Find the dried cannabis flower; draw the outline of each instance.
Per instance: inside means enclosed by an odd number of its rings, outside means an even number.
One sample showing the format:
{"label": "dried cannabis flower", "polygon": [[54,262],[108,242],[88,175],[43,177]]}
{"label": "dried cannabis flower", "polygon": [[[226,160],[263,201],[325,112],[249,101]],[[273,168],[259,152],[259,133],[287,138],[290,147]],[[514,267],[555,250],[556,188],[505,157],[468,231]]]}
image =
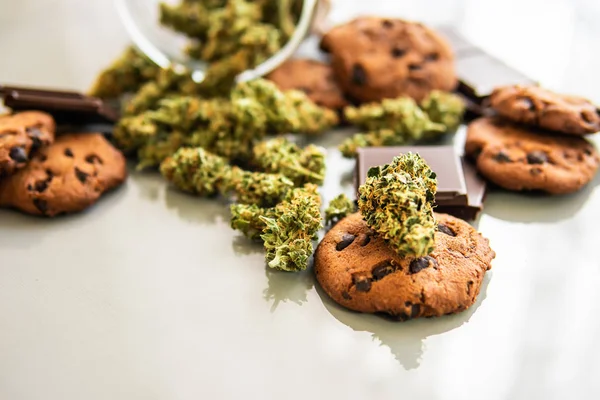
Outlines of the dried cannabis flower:
{"label": "dried cannabis flower", "polygon": [[308,184],[303,187],[291,190],[282,201],[272,208],[262,208],[255,205],[234,204],[230,208],[232,214],[231,227],[242,232],[246,236],[254,240],[262,239],[265,247],[267,264],[271,268],[287,271],[300,271],[308,268],[308,260],[313,252],[313,242],[318,231],[321,227],[320,200],[316,185]]}
{"label": "dried cannabis flower", "polygon": [[208,197],[220,194],[226,196],[234,192],[238,202],[246,204],[256,204],[262,207],[271,207],[281,201],[294,186],[292,181],[280,174],[273,174],[245,171],[235,166],[231,166],[226,159],[210,153],[202,148],[181,148],[172,156],[163,161],[160,168],[162,175],[180,189],[187,192]]}
{"label": "dried cannabis flower", "polygon": [[270,268],[287,271],[298,271],[305,270],[308,266],[308,261],[313,252],[313,246],[312,242],[316,237],[317,231],[322,228],[320,209],[321,202],[316,185],[308,184],[304,187],[293,189],[286,200],[274,206],[277,217],[261,216],[260,218],[266,225],[261,236],[264,242],[267,264]]}
{"label": "dried cannabis flower", "polygon": [[423,110],[429,117],[431,121],[444,125],[449,132],[454,131],[458,128],[462,121],[465,111],[465,105],[462,99],[453,93],[435,90],[431,92],[425,99],[423,99],[420,105]]}
{"label": "dried cannabis flower", "polygon": [[380,103],[367,104],[360,107],[346,107],[344,111],[346,120],[369,132],[357,134],[343,142],[339,148],[343,155],[350,158],[356,156],[356,149],[362,147],[401,145],[421,140],[428,140],[456,129],[460,123],[464,112],[464,106],[460,98],[450,93],[434,91],[422,102],[423,110],[412,98],[404,97],[393,99],[385,99]]}
{"label": "dried cannabis flower", "polygon": [[437,189],[436,176],[419,155],[408,153],[394,159],[391,164],[370,169],[366,183],[359,188],[359,208],[368,226],[384,238],[399,255],[403,257],[407,256],[422,257],[431,253],[434,248],[434,236],[436,225],[433,215],[433,207],[434,197]]}
{"label": "dried cannabis flower", "polygon": [[348,215],[356,211],[356,207],[353,201],[348,198],[345,194],[340,194],[331,201],[325,211],[325,220],[327,225],[330,225],[336,223]]}
{"label": "dried cannabis flower", "polygon": [[144,55],[133,47],[128,47],[125,52],[97,77],[90,91],[90,95],[106,99],[111,98],[116,98],[123,94],[136,91],[144,84],[156,78],[159,73],[160,68]]}
{"label": "dried cannabis flower", "polygon": [[261,142],[254,146],[253,151],[253,165],[263,171],[271,173],[279,173],[286,176],[293,181],[296,186],[301,186],[307,183],[313,183],[319,185],[323,183],[325,172],[325,157],[323,151],[316,146],[311,144],[303,149],[282,137]]}
{"label": "dried cannabis flower", "polygon": [[[157,83],[151,83],[140,91],[139,101],[146,106],[153,104],[151,109],[133,116],[124,117],[115,128],[114,137],[117,144],[123,151],[138,151],[141,167],[154,167],[182,146],[199,147],[233,161],[248,162],[252,159],[253,146],[269,132],[276,134],[288,132],[291,126],[290,119],[296,121],[294,127],[297,131],[320,129],[326,129],[330,125],[323,123],[315,122],[326,115],[326,110],[319,107],[306,98],[303,107],[310,110],[306,116],[303,110],[297,110],[287,104],[286,93],[280,91],[271,83],[264,80],[240,83],[232,93],[230,99],[204,99],[192,96],[172,95],[160,99],[159,90],[150,96],[141,95],[145,88],[150,92],[153,87],[157,87]],[[304,167],[318,174],[319,160],[312,147],[305,151],[302,161]],[[313,175],[314,182],[319,179]]]}
{"label": "dried cannabis flower", "polygon": [[234,204],[230,206],[231,215],[231,228],[242,232],[247,237],[253,240],[259,240],[262,233],[266,226],[266,224],[260,217],[273,218],[277,218],[277,214],[274,208],[262,208],[254,204]]}
{"label": "dried cannabis flower", "polygon": [[289,39],[294,30],[301,11],[300,2],[296,0],[263,0],[259,1],[237,0],[220,1],[214,0],[185,0],[177,6],[162,4],[160,10],[162,24],[187,35],[191,40],[186,52],[192,57],[210,63],[202,86],[209,91],[214,90],[224,93],[230,88],[236,75],[265,61],[277,52]]}

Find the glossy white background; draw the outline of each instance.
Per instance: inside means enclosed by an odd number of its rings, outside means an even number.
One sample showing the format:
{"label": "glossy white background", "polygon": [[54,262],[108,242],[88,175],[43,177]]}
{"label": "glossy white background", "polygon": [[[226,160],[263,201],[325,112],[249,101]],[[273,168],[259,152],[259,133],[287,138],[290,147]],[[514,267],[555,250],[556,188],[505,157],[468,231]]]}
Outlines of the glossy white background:
{"label": "glossy white background", "polygon": [[[227,399],[250,398],[275,399],[594,399],[600,398],[600,295],[599,226],[600,216],[600,176],[579,194],[554,198],[495,192],[490,194],[478,226],[498,253],[475,307],[460,315],[398,324],[345,311],[329,301],[315,285],[311,270],[297,275],[266,271],[261,248],[249,244],[228,227],[228,209],[218,202],[193,198],[171,190],[156,173],[134,173],[125,187],[108,196],[88,213],[52,220],[31,218],[9,211],[0,211],[0,399],[5,400],[148,400]],[[600,102],[599,3],[593,0],[348,1],[337,0],[334,22],[362,12],[402,15],[432,23],[454,23],[473,41],[552,88],[582,94]],[[87,89],[96,73],[129,42],[109,0],[0,0],[0,82]],[[351,194],[350,174],[354,163],[341,158],[334,145],[346,135],[341,132],[327,136],[329,171],[323,193],[327,200],[343,190]]]}

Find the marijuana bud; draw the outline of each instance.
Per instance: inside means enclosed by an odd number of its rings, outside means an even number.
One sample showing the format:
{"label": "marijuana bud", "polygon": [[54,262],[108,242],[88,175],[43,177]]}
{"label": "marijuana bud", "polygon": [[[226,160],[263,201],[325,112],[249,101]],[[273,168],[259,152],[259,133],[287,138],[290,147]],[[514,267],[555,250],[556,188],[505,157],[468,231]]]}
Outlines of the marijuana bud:
{"label": "marijuana bud", "polygon": [[308,268],[308,261],[313,252],[313,246],[312,242],[315,238],[318,231],[321,227],[320,200],[316,185],[308,184],[304,187],[293,189],[285,200],[275,206],[275,216],[261,216],[260,218],[266,225],[261,236],[264,242],[267,265],[271,268],[287,271],[300,271]]}
{"label": "marijuana bud", "polygon": [[106,99],[117,98],[123,94],[137,91],[143,84],[154,79],[159,74],[160,68],[148,58],[133,47],[128,47],[122,55],[97,77],[90,91],[90,95]]}
{"label": "marijuana bud", "polygon": [[325,211],[325,220],[327,225],[334,224],[348,215],[353,213],[356,211],[356,207],[353,201],[348,198],[345,194],[340,194],[331,201]]}
{"label": "marijuana bud", "polygon": [[430,93],[420,104],[423,110],[433,122],[441,124],[445,126],[446,131],[455,131],[459,126],[462,121],[465,111],[465,105],[463,101],[458,95],[448,92],[435,90]]}
{"label": "marijuana bud", "polygon": [[323,183],[325,171],[325,155],[316,145],[309,145],[303,149],[283,137],[279,137],[274,139],[263,141],[254,146],[253,151],[253,165],[265,172],[274,173],[280,173],[293,181],[296,186],[301,186],[307,183],[313,183],[319,185]]}
{"label": "marijuana bud", "polygon": [[264,208],[260,207],[255,204],[234,204],[230,206],[231,216],[231,227],[232,229],[241,231],[245,236],[253,240],[260,240],[260,237],[266,227],[266,223],[260,218],[277,218],[277,214],[275,208]]}
{"label": "marijuana bud", "polygon": [[408,153],[393,159],[391,164],[379,167],[374,167],[369,170],[366,183],[359,188],[359,208],[368,226],[384,238],[399,255],[403,257],[407,256],[422,257],[432,252],[434,248],[434,237],[436,226],[433,214],[433,206],[434,198],[437,188],[436,175],[419,155]]}
{"label": "marijuana bud", "polygon": [[233,177],[237,172],[225,159],[210,153],[201,148],[181,148],[172,156],[163,161],[160,167],[160,171],[163,176],[181,190],[202,196],[210,197],[219,194],[224,194],[228,193],[232,186],[234,179]]}
{"label": "marijuana bud", "polygon": [[412,98],[404,97],[393,99],[385,99],[380,103],[367,104],[360,107],[346,107],[344,111],[346,119],[350,122],[370,132],[357,134],[343,142],[339,148],[344,156],[350,158],[355,156],[357,148],[364,147],[401,145],[421,140],[428,140],[455,129],[460,123],[464,110],[464,106],[458,97],[450,93],[434,91],[423,102],[423,110]]}
{"label": "marijuana bud", "polygon": [[207,197],[219,194],[227,196],[234,192],[238,202],[245,204],[254,204],[264,207],[270,207],[281,201],[294,186],[292,181],[280,174],[273,174],[245,171],[236,166],[231,166],[227,160],[211,153],[202,148],[181,148],[172,156],[163,161],[160,167],[162,175],[180,189],[187,192]]}

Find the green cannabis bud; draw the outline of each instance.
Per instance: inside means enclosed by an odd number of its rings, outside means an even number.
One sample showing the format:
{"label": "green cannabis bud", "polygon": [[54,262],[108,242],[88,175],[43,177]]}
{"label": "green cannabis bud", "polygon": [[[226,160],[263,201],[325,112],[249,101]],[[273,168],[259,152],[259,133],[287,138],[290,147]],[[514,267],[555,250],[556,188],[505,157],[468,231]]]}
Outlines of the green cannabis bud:
{"label": "green cannabis bud", "polygon": [[339,148],[344,156],[350,158],[355,156],[358,148],[365,147],[402,145],[422,140],[429,140],[456,129],[461,122],[464,112],[464,105],[461,99],[454,94],[438,91],[432,91],[423,101],[420,107],[412,98],[404,97],[393,99],[385,99],[380,103],[367,104],[360,107],[346,107],[344,111],[346,119],[351,123],[368,131],[364,133],[359,133],[344,141]]}
{"label": "green cannabis bud", "polygon": [[239,0],[217,1],[185,0],[176,6],[164,4],[160,6],[161,24],[188,36],[191,40],[186,50],[189,56],[209,63],[202,86],[206,92],[217,92],[225,93],[232,86],[235,76],[244,71],[255,67],[275,54],[290,39],[300,15],[301,8],[298,0],[265,0],[257,1]]}
{"label": "green cannabis bud", "polygon": [[226,159],[208,152],[202,148],[180,148],[174,155],[163,161],[160,167],[161,174],[178,188],[184,191],[201,196],[210,197],[218,194],[226,196],[234,193],[238,202],[245,204],[256,204],[262,207],[271,207],[281,201],[294,186],[293,182],[281,174],[273,174],[245,171],[236,166],[231,166]]}
{"label": "green cannabis bud", "polygon": [[302,149],[282,136],[274,139],[263,141],[254,146],[253,151],[253,165],[263,171],[271,173],[279,173],[286,176],[293,181],[296,186],[301,186],[307,183],[313,183],[319,185],[323,183],[325,172],[325,156],[322,150],[312,144]]}
{"label": "green cannabis bud", "polygon": [[406,144],[409,140],[403,136],[397,134],[392,130],[384,129],[363,133],[359,133],[344,141],[339,145],[339,149],[343,156],[347,158],[351,158],[355,157],[359,148],[370,147],[374,147],[397,146]]}
{"label": "green cannabis bud", "polygon": [[395,251],[402,257],[410,256],[422,257],[431,253],[434,248],[434,237],[436,226],[433,214],[433,206],[434,198],[437,188],[436,175],[419,155],[408,153],[393,159],[391,164],[379,167],[374,167],[369,170],[366,183],[359,188],[359,209],[368,226],[384,238]]}
{"label": "green cannabis bud", "polygon": [[212,154],[201,148],[181,148],[172,156],[163,161],[160,167],[160,171],[163,176],[181,190],[190,193],[208,197],[220,194],[226,194],[231,188],[234,174],[233,167],[229,165],[227,161],[221,157]]}
{"label": "green cannabis bud", "polygon": [[318,231],[322,227],[320,209],[321,202],[316,185],[308,184],[304,187],[292,190],[286,200],[276,205],[274,211],[277,217],[269,216],[261,216],[260,218],[266,225],[261,236],[265,248],[267,265],[271,268],[286,271],[298,271],[305,270],[308,266],[308,261],[313,252],[313,242]]}
{"label": "green cannabis bud", "polygon": [[325,210],[325,220],[327,225],[335,224],[336,223],[348,215],[353,213],[356,211],[356,207],[353,201],[348,198],[345,194],[340,194],[332,200],[330,202]]}
{"label": "green cannabis bud", "polygon": [[133,47],[128,47],[125,52],[97,77],[90,91],[90,95],[105,99],[109,99],[116,98],[126,93],[135,92],[144,84],[156,78],[161,69],[148,58]]}
{"label": "green cannabis bud", "polygon": [[234,204],[230,206],[231,216],[231,228],[240,231],[247,237],[253,240],[259,240],[262,233],[266,227],[266,223],[260,217],[271,218],[277,218],[277,214],[274,207],[272,208],[264,208],[260,207],[255,204]]}
{"label": "green cannabis bud", "polygon": [[458,95],[448,92],[434,90],[424,99],[423,99],[420,105],[424,112],[427,114],[431,121],[444,125],[447,131],[451,132],[456,130],[462,122],[465,111],[465,105],[463,101]]}

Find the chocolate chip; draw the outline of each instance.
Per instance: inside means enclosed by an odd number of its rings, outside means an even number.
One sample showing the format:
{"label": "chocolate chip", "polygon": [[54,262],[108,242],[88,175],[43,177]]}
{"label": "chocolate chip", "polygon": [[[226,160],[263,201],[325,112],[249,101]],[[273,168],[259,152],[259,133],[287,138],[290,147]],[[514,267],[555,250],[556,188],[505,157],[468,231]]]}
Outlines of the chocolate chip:
{"label": "chocolate chip", "polygon": [[54,175],[52,171],[50,169],[46,169],[45,171],[47,176],[47,180],[49,181],[53,179]]}
{"label": "chocolate chip", "polygon": [[483,150],[483,148],[482,147],[478,147],[474,149],[469,156],[472,160],[476,161],[481,154]]}
{"label": "chocolate chip", "polygon": [[44,162],[47,161],[47,156],[43,154],[39,154],[36,156],[36,160],[37,158],[40,162]]}
{"label": "chocolate chip", "polygon": [[541,151],[533,151],[527,154],[527,162],[530,164],[543,164],[547,162],[548,158],[545,152]]}
{"label": "chocolate chip", "polygon": [[342,297],[346,300],[351,300],[352,298],[349,294],[348,292],[344,291],[342,293]]}
{"label": "chocolate chip", "polygon": [[468,281],[467,286],[467,294],[470,295],[471,293],[471,289],[474,283],[473,281]]}
{"label": "chocolate chip", "polygon": [[10,149],[9,155],[11,159],[19,163],[23,163],[28,161],[28,158],[24,148],[20,147],[14,147]]}
{"label": "chocolate chip", "polygon": [[71,149],[70,148],[66,148],[64,152],[65,156],[72,158],[74,157],[74,155]]}
{"label": "chocolate chip", "polygon": [[43,192],[48,188],[48,185],[49,181],[45,180],[40,180],[36,182],[34,186],[35,191],[42,193]]}
{"label": "chocolate chip", "polygon": [[408,69],[411,71],[416,71],[422,69],[422,65],[420,64],[415,64],[411,63],[410,65],[409,63]]}
{"label": "chocolate chip", "polygon": [[388,29],[393,27],[394,25],[392,21],[386,19],[382,21],[382,25],[384,28],[388,28]]}
{"label": "chocolate chip", "polygon": [[368,292],[371,288],[371,282],[368,277],[362,276],[352,278],[354,279],[354,283],[357,291],[366,292]]}
{"label": "chocolate chip", "polygon": [[89,175],[76,167],[75,168],[75,174],[77,178],[81,183],[85,183]]}
{"label": "chocolate chip", "polygon": [[25,129],[32,142],[31,150],[34,151],[42,147],[43,142],[42,144],[41,138],[43,134],[38,127],[30,127]]}
{"label": "chocolate chip", "polygon": [[345,234],[342,236],[342,240],[338,243],[337,242],[336,249],[337,251],[341,251],[343,250],[351,244],[352,244],[355,239],[355,236],[350,234]]}
{"label": "chocolate chip", "polygon": [[512,162],[512,161],[508,155],[505,152],[501,151],[500,151],[493,157],[495,161],[499,162],[500,163],[508,163]]}
{"label": "chocolate chip", "polygon": [[386,260],[379,263],[374,266],[372,270],[372,275],[374,280],[379,280],[396,271],[396,266],[393,260]]}
{"label": "chocolate chip", "polygon": [[592,154],[592,150],[588,148],[585,148],[584,151],[585,154],[589,156],[593,155]]}
{"label": "chocolate chip", "polygon": [[530,169],[530,174],[534,176],[538,175],[542,173],[542,169],[538,167],[534,167]]}
{"label": "chocolate chip", "polygon": [[369,244],[371,240],[372,234],[367,233],[360,244],[361,247],[363,247]]}
{"label": "chocolate chip", "polygon": [[523,106],[523,108],[525,108],[529,110],[530,111],[534,111],[536,110],[534,102],[529,98],[525,97],[524,97],[519,100]]}
{"label": "chocolate chip", "polygon": [[425,257],[418,258],[411,261],[409,268],[410,273],[413,274],[417,273],[424,269],[429,267],[431,265],[435,265],[438,263],[433,258],[429,256],[425,256]]}
{"label": "chocolate chip", "polygon": [[411,307],[410,319],[411,318],[415,318],[419,316],[420,312],[420,305],[418,304],[413,304]]}
{"label": "chocolate chip", "polygon": [[392,57],[396,58],[400,58],[402,57],[406,54],[406,50],[405,49],[397,48],[393,48],[391,52]]}
{"label": "chocolate chip", "polygon": [[439,59],[439,54],[437,53],[431,53],[425,56],[425,61],[429,62],[436,61]]}
{"label": "chocolate chip", "polygon": [[93,154],[86,156],[85,160],[87,163],[94,164],[97,162],[100,164],[103,164],[102,159],[98,156],[94,154]]}
{"label": "chocolate chip", "polygon": [[437,230],[447,235],[455,237],[456,235],[454,231],[453,231],[447,226],[443,224],[438,224],[437,226]]}
{"label": "chocolate chip", "polygon": [[591,113],[588,112],[588,110],[585,110],[580,113],[581,118],[585,123],[590,124],[594,123],[594,118]]}
{"label": "chocolate chip", "polygon": [[352,71],[352,83],[359,86],[365,85],[367,82],[367,77],[366,72],[363,67],[359,64],[354,64]]}
{"label": "chocolate chip", "polygon": [[29,191],[33,191],[33,186],[30,184],[27,185],[27,190]]}
{"label": "chocolate chip", "polygon": [[45,214],[46,213],[48,209],[48,205],[46,201],[41,199],[36,198],[32,200],[34,205],[42,214]]}

